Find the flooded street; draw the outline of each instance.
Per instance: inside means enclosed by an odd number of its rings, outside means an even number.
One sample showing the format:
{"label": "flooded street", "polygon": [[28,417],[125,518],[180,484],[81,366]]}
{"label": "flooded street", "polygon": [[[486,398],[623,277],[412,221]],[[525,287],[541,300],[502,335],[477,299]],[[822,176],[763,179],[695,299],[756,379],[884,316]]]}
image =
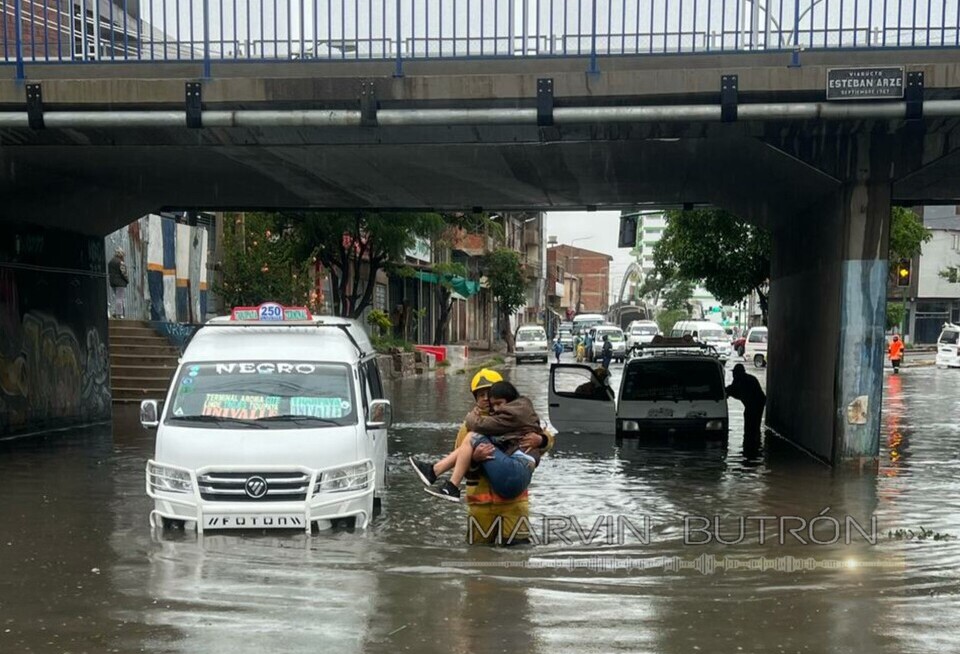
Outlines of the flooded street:
{"label": "flooded street", "polygon": [[[466,508],[432,499],[406,465],[408,455],[435,456],[448,450],[471,400],[468,375],[453,374],[395,382],[389,390],[395,407],[384,512],[367,531],[334,530],[310,537],[300,534],[151,532],[146,519],[152,505],[144,490],[144,464],[153,454],[153,433],[141,430],[132,406],[116,411],[114,426],[0,444],[0,570],[0,651],[5,652],[380,652],[752,652],[954,652],[960,644],[960,371],[925,367],[887,376],[879,474],[837,474],[777,440],[767,439],[760,453],[743,450],[740,404],[730,401],[731,435],[729,447],[614,446],[612,438],[562,435],[535,475],[530,496],[536,533],[544,516],[575,517],[588,531],[601,516],[623,516],[638,528],[649,519],[648,544],[628,530],[624,542],[564,542],[501,549],[465,544]],[[840,543],[823,545],[778,533],[784,517],[814,518],[822,514],[838,519]],[[768,516],[762,544],[756,520],[749,520],[739,544],[685,544],[684,518],[703,517],[724,540],[737,541],[740,517]],[[548,365],[509,367],[506,374],[546,417]],[[868,530],[875,516],[879,541],[874,545],[846,527],[848,516]],[[833,540],[832,522],[818,521],[813,536],[822,543]]]}

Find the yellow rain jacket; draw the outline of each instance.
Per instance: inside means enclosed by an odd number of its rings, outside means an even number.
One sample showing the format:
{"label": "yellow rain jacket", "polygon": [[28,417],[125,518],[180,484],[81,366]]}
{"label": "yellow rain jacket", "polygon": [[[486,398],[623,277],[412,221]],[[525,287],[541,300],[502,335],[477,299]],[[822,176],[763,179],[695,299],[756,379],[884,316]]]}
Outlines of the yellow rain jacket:
{"label": "yellow rain jacket", "polygon": [[[522,518],[529,522],[529,502],[527,489],[516,498],[506,499],[496,494],[492,489],[480,466],[470,468],[465,478],[468,513],[472,520],[468,520],[468,537],[472,543],[496,543],[500,534],[504,542],[513,535],[515,541],[529,537],[528,531],[524,525],[514,534],[517,524]],[[470,432],[464,423],[460,428],[454,447],[459,447]],[[543,430],[548,440],[544,453],[553,448],[556,436],[548,430]],[[501,520],[499,529],[494,528],[495,520],[499,516]]]}

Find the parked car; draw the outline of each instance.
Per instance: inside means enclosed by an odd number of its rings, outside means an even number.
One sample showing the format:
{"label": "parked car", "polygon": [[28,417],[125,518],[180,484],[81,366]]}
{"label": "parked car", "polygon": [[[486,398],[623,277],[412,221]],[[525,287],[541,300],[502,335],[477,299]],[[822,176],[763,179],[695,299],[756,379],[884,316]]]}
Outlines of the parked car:
{"label": "parked car", "polygon": [[960,367],[960,326],[950,323],[945,323],[937,343],[937,352],[935,362],[938,368],[956,367]]}
{"label": "parked car", "polygon": [[625,366],[618,394],[604,393],[604,384],[590,367],[578,364],[557,364],[552,366],[548,397],[550,424],[561,432],[615,435],[617,445],[621,445],[624,439],[666,436],[689,439],[698,438],[726,441],[729,433],[729,422],[726,398],[724,369],[716,357],[702,344],[686,343],[670,339],[663,347],[646,345],[642,355],[629,361]]}
{"label": "parked car", "polygon": [[752,361],[756,368],[766,367],[767,363],[767,348],[768,332],[767,327],[753,327],[747,332],[744,357],[748,361]]}
{"label": "parked car", "polygon": [[614,325],[605,324],[594,327],[590,331],[590,335],[592,339],[592,346],[587,355],[590,361],[599,361],[602,359],[603,337],[607,336],[611,342],[613,347],[613,360],[623,362],[626,358],[626,340],[623,331]]}
{"label": "parked car", "polygon": [[703,343],[713,346],[716,350],[721,361],[725,363],[731,355],[731,345],[722,326],[716,323],[705,320],[683,320],[675,323],[670,334],[670,338],[680,338],[688,335]]}
{"label": "parked car", "polygon": [[637,345],[648,343],[660,332],[659,328],[656,322],[645,320],[630,322],[626,333],[627,341],[627,349],[629,350]]}
{"label": "parked car", "polygon": [[559,337],[565,351],[572,351],[574,343],[573,327],[573,323],[561,323],[558,329]]}
{"label": "parked car", "polygon": [[550,347],[544,327],[538,325],[525,325],[518,328],[515,337],[515,355],[517,364],[529,360],[540,360],[547,363],[550,355]]}

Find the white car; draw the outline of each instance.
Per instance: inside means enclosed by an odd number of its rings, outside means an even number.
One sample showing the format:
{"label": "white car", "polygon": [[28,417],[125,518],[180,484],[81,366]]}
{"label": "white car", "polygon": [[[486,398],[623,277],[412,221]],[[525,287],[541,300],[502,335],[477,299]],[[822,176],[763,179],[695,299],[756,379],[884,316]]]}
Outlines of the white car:
{"label": "white car", "polygon": [[731,357],[732,345],[723,327],[716,323],[705,320],[683,320],[675,323],[670,334],[670,338],[679,338],[689,335],[697,341],[715,347],[721,361],[725,363]]}
{"label": "white car", "polygon": [[619,362],[623,362],[626,358],[626,340],[623,332],[620,328],[613,325],[601,325],[591,329],[590,333],[592,340],[592,347],[588,354],[588,358],[592,361],[598,361],[602,360],[603,337],[607,336],[611,343],[613,348],[612,359]]}
{"label": "white car", "polygon": [[937,343],[936,366],[940,368],[956,367],[960,367],[960,326],[950,323],[945,323]]}
{"label": "white car", "polygon": [[635,346],[651,342],[654,337],[660,333],[657,323],[650,321],[634,321],[628,327],[626,332],[627,340],[627,349],[629,350]]}
{"label": "white car", "polygon": [[766,367],[767,363],[768,327],[753,327],[748,331],[744,346],[744,359],[747,361],[752,361],[754,366],[758,368]]}
{"label": "white car", "polygon": [[520,326],[515,335],[515,355],[517,364],[527,360],[540,360],[547,363],[551,354],[550,345],[544,328],[538,325]]}
{"label": "white car", "polygon": [[256,307],[235,309],[230,317],[212,319],[196,332],[186,348],[161,410],[154,399],[141,404],[142,426],[157,429],[155,455],[146,465],[146,492],[153,501],[150,525],[165,528],[195,525],[196,530],[293,528],[310,533],[313,526],[328,528],[335,519],[351,519],[357,527],[367,527],[386,485],[387,431],[391,421],[391,406],[384,393],[374,349],[359,323],[348,319],[311,316],[306,309],[269,303]]}
{"label": "white car", "polygon": [[729,422],[725,391],[724,369],[716,357],[695,345],[678,343],[659,351],[653,350],[631,360],[625,365],[618,394],[615,400],[612,392],[606,392],[591,367],[575,364],[560,364],[552,366],[548,397],[550,423],[560,432],[614,435],[618,446],[626,439],[662,436],[724,440],[728,438]]}

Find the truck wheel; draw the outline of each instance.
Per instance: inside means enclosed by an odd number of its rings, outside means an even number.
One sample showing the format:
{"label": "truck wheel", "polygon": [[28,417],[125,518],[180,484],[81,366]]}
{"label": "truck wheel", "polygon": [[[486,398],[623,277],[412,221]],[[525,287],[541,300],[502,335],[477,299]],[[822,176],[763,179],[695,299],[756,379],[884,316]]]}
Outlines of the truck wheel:
{"label": "truck wheel", "polygon": [[754,356],[753,361],[755,368],[761,368],[765,367],[765,362],[764,358],[762,354],[758,354]]}

